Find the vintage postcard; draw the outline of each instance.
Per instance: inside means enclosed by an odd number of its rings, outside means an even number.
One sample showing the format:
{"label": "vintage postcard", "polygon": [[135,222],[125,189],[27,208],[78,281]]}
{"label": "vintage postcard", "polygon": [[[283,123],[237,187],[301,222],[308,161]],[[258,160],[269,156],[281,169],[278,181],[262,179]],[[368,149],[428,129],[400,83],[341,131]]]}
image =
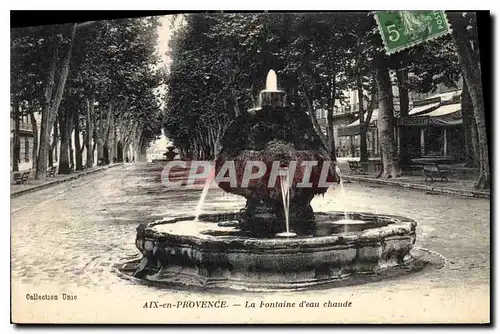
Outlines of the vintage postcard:
{"label": "vintage postcard", "polygon": [[11,27],[10,54],[11,323],[20,324],[490,324],[490,218],[491,170],[488,124],[492,111],[485,107],[488,97],[483,86],[490,68],[482,56],[490,52],[490,40],[481,43],[479,36],[489,36],[489,12],[417,11],[204,13],[203,12],[103,17],[84,16],[44,25],[17,24]]}

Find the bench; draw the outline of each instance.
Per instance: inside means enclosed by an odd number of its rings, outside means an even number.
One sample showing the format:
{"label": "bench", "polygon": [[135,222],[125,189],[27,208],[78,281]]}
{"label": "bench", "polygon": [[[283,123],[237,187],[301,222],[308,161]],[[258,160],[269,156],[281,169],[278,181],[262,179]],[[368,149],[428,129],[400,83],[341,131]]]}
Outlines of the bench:
{"label": "bench", "polygon": [[425,182],[430,178],[433,183],[435,177],[439,178],[442,183],[445,179],[448,183],[449,182],[448,175],[450,174],[450,170],[440,168],[438,164],[436,163],[431,163],[429,164],[425,164],[423,167],[423,173],[425,177],[424,183]]}
{"label": "bench", "polygon": [[350,173],[360,174],[364,173],[363,165],[358,161],[354,161],[348,160],[349,165]]}
{"label": "bench", "polygon": [[56,168],[57,167],[53,166],[47,169],[47,175],[53,177],[55,177],[56,169]]}
{"label": "bench", "polygon": [[25,183],[28,179],[30,175],[30,174],[29,170],[28,172],[16,173],[14,173],[14,180],[16,183],[17,184],[21,184]]}

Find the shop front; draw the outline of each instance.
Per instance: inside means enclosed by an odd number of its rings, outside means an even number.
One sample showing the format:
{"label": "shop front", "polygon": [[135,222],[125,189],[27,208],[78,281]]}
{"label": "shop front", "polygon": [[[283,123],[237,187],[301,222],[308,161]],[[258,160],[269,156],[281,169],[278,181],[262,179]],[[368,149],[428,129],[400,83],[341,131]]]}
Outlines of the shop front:
{"label": "shop front", "polygon": [[437,108],[427,112],[402,118],[398,118],[398,123],[399,131],[405,131],[406,137],[408,141],[408,152],[412,158],[430,158],[455,161],[462,159],[464,142],[463,133],[461,107],[461,103],[452,103],[441,105]]}

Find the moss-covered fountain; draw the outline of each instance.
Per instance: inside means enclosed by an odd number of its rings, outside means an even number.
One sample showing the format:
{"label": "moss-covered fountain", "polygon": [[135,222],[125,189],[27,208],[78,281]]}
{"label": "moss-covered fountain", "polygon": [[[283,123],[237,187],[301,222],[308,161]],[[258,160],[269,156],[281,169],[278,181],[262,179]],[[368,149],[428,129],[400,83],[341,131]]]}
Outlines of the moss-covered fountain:
{"label": "moss-covered fountain", "polygon": [[[340,180],[340,174],[333,164],[326,148],[316,133],[306,113],[287,105],[285,92],[277,89],[275,72],[271,71],[260,97],[260,106],[240,115],[229,125],[222,142],[222,148],[215,162],[215,172],[223,176],[229,162],[234,165],[236,182],[214,180],[223,191],[246,197],[247,205],[239,212],[163,220],[140,225],[137,229],[136,246],[142,254],[142,259],[123,267],[122,273],[145,281],[170,285],[251,290],[302,289],[322,285],[358,283],[360,278],[408,271],[416,264],[410,253],[416,238],[416,222],[404,217],[366,213],[344,212],[314,213],[310,204],[314,196],[324,193]],[[245,180],[245,169],[252,162],[252,168],[264,165],[266,172],[253,179]],[[309,175],[308,180],[304,181],[304,175]]]}

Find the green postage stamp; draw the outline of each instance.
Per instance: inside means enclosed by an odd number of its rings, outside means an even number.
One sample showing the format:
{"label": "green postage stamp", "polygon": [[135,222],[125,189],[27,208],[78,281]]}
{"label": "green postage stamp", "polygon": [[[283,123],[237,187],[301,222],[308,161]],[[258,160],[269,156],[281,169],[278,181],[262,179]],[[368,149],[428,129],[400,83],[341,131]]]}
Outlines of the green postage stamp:
{"label": "green postage stamp", "polygon": [[444,11],[376,11],[375,16],[379,31],[381,35],[384,45],[387,54],[392,54],[405,49],[450,33],[451,29]]}

